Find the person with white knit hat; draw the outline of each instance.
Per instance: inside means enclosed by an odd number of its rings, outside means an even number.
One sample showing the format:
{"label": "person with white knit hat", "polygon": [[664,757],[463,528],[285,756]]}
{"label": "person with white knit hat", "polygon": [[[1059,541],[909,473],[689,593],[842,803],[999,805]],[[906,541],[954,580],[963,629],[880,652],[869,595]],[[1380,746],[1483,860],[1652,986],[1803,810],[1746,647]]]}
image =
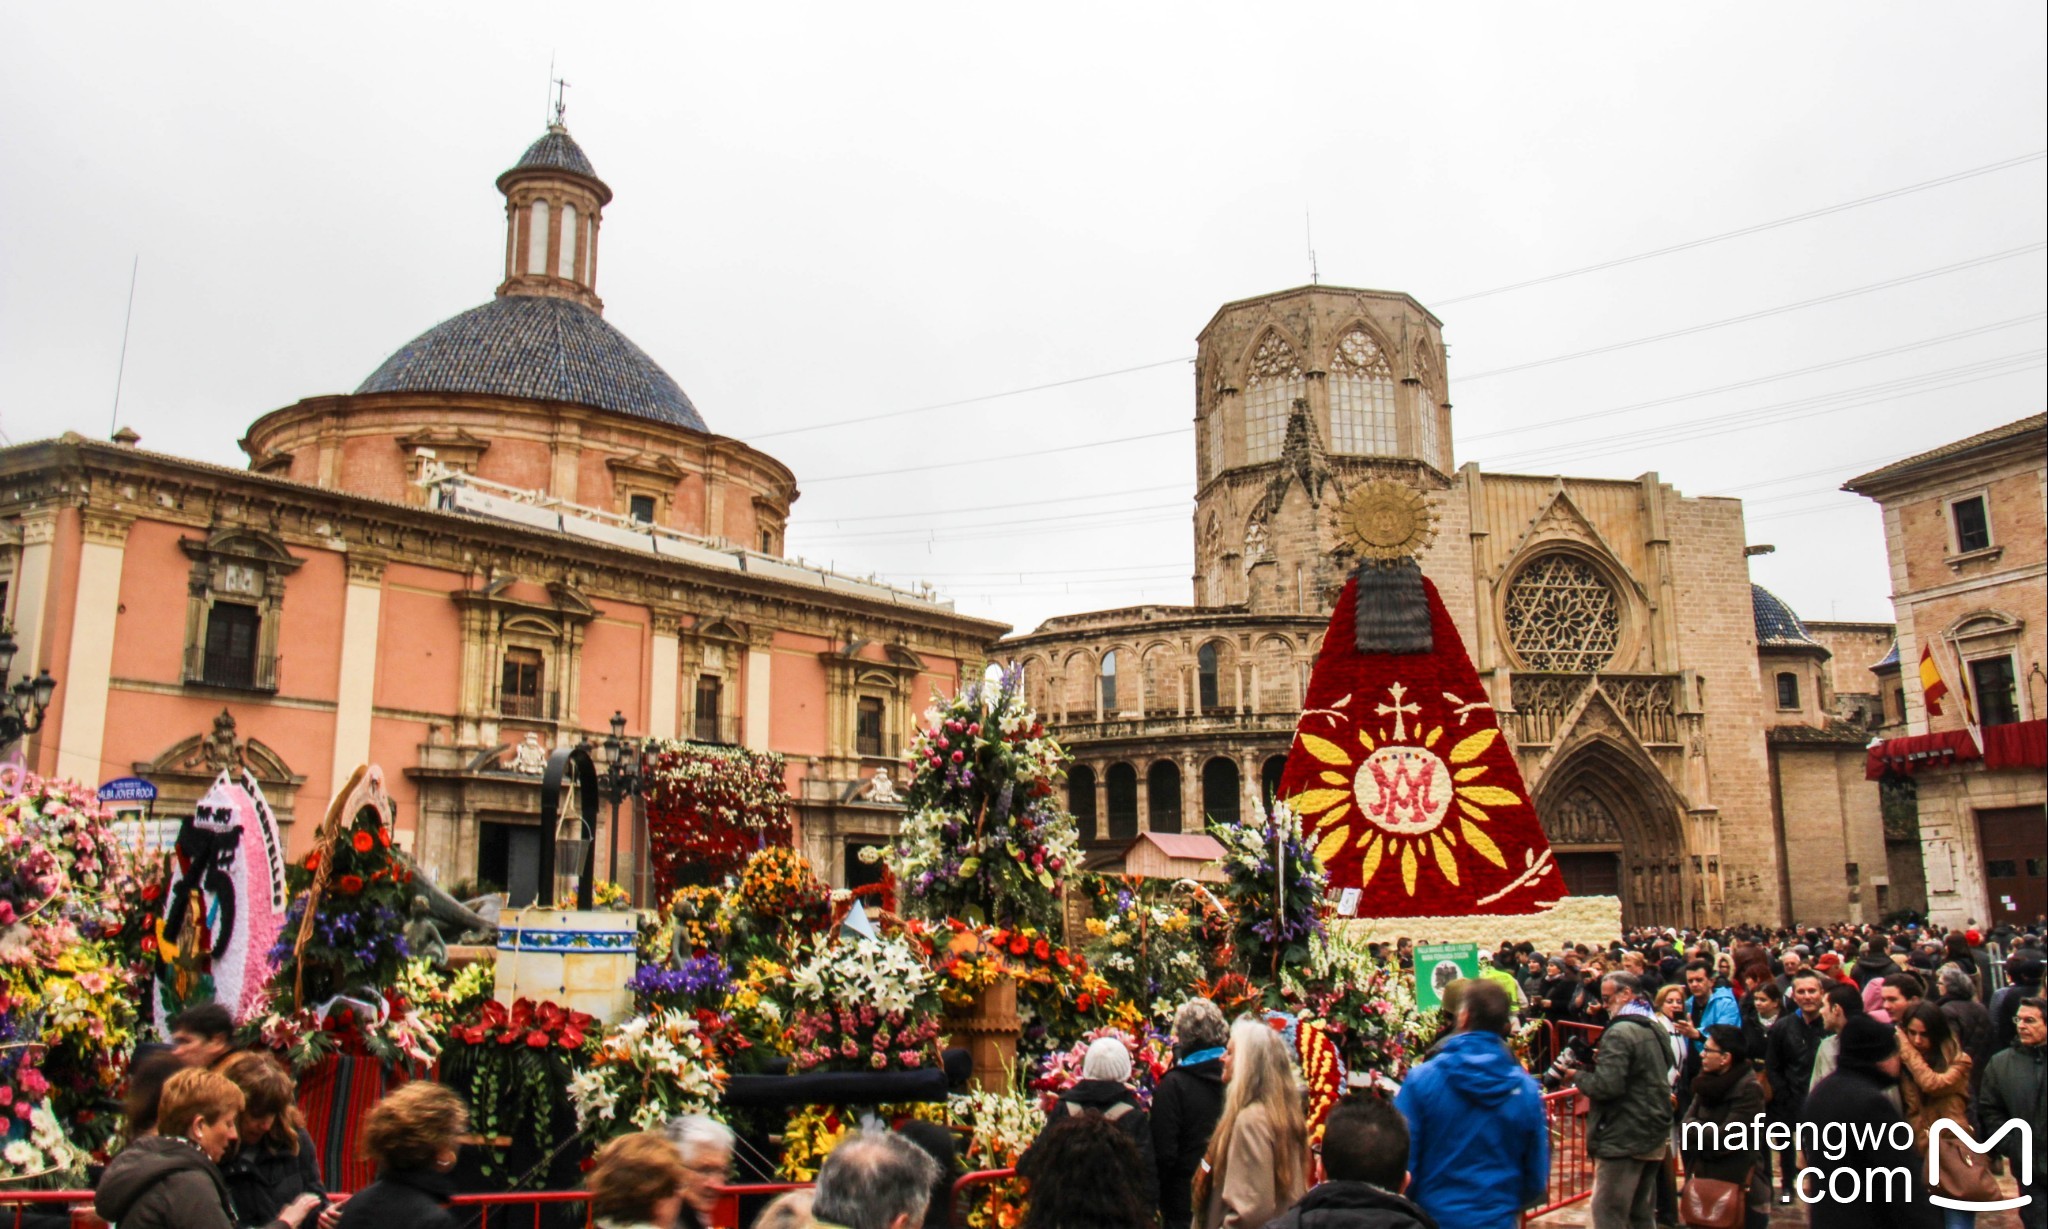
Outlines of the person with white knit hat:
{"label": "person with white knit hat", "polygon": [[[1146,1208],[1157,1208],[1159,1199],[1149,1116],[1129,1084],[1132,1072],[1130,1044],[1119,1034],[1108,1033],[1093,1040],[1084,1054],[1081,1080],[1060,1094],[1058,1104],[1047,1114],[1048,1125],[1062,1117],[1093,1113],[1108,1120],[1125,1132],[1139,1152],[1142,1165],[1133,1178],[1141,1182],[1142,1197]],[[1020,1157],[1019,1168],[1025,1167]]]}

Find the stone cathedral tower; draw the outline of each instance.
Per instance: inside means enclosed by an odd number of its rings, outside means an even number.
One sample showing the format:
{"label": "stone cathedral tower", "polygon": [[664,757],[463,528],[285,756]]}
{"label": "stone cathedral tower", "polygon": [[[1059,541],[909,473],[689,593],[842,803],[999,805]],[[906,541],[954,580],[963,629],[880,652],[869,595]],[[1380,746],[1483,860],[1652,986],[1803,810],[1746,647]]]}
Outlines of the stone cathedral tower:
{"label": "stone cathedral tower", "polygon": [[1311,286],[1226,304],[1198,335],[1197,380],[1198,487],[1194,586],[1198,605],[1239,606],[1256,615],[1325,615],[1350,566],[1330,525],[1330,510],[1350,485],[1379,474],[1428,490],[1443,490],[1454,470],[1441,322],[1403,293]]}

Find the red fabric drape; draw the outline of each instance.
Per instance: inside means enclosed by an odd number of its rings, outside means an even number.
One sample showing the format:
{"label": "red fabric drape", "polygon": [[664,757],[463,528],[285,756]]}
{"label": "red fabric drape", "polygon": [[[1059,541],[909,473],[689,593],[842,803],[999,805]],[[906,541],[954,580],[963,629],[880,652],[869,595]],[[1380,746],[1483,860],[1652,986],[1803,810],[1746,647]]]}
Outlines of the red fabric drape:
{"label": "red fabric drape", "polygon": [[1984,742],[1983,757],[1986,768],[1991,770],[2048,768],[2048,719],[2038,719],[1988,728],[1983,731]]}

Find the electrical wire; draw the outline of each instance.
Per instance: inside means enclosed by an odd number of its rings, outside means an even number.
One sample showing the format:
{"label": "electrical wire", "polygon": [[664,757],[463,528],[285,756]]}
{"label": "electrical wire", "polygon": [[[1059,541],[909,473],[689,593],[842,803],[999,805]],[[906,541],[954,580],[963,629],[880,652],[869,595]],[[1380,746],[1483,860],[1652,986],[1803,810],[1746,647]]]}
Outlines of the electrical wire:
{"label": "electrical wire", "polygon": [[1439,306],[1448,306],[1601,271],[1790,225],[2043,160],[2048,157],[2048,150],[2041,150],[1918,183],[1710,236],[1494,288],[1434,301]]}
{"label": "electrical wire", "polygon": [[[806,521],[805,526],[828,523],[833,524],[904,518],[916,516],[949,516],[973,512],[1002,510],[1026,507],[1045,507],[1045,498],[1038,499],[1000,504],[937,508],[914,511],[841,517],[835,516],[822,516],[813,521]],[[1107,498],[1124,495],[1188,490],[1188,483],[1182,482],[1148,487],[1130,488],[1114,491],[1059,496],[1062,500],[1075,501]]]}
{"label": "electrical wire", "polygon": [[[1646,444],[1681,442],[1896,400],[1922,392],[1965,385],[2041,367],[2042,350],[2034,350],[1892,381],[1715,416],[1599,440],[1589,449],[1585,440],[1537,449],[1493,460],[1491,468],[1534,465],[1547,466],[1627,451]],[[1859,401],[1852,399],[1865,393],[1898,390],[1889,395]],[[1943,380],[1950,376],[1972,376],[1967,379]],[[1845,404],[1828,404],[1848,399]]]}
{"label": "electrical wire", "polygon": [[1534,430],[1541,430],[1605,418],[1643,409],[1653,408],[1731,391],[1754,387],[1782,380],[1897,355],[2048,318],[2048,311],[2029,314],[1927,339],[1742,381],[1578,415],[1532,421],[1500,429],[1461,436],[1460,443],[1466,444]]}
{"label": "electrical wire", "polygon": [[945,469],[975,464],[1043,456],[1099,447],[1103,447],[1191,433],[1192,425],[1168,430],[1036,450],[960,459],[880,470],[811,478],[804,480],[808,485]]}
{"label": "electrical wire", "polygon": [[1460,376],[1460,384],[1654,343],[1775,316],[1926,280],[2014,258],[2048,249],[2048,242],[2037,242],[1967,260],[1821,296],[1630,340]]}
{"label": "electrical wire", "polygon": [[996,521],[957,523],[926,527],[905,527],[892,529],[857,531],[840,534],[823,534],[805,540],[829,542],[899,538],[913,541],[926,539],[932,534],[950,529],[977,529],[1087,519],[1100,519],[1121,514],[1177,509],[1184,511],[1192,510],[1186,502],[1171,503],[1024,518],[1008,518]]}
{"label": "electrical wire", "polygon": [[1189,355],[1026,387],[950,401],[765,432],[751,434],[749,438],[756,440],[839,427],[864,424],[915,414],[981,403],[993,400],[1063,387],[1193,361],[1195,356]]}

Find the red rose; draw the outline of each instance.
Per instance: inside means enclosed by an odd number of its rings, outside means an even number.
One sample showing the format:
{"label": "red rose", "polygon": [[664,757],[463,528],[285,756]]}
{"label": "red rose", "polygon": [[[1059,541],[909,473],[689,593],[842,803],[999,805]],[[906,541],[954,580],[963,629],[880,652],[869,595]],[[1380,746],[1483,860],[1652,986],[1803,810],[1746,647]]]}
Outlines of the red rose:
{"label": "red rose", "polygon": [[366,831],[357,831],[352,837],[352,845],[357,853],[366,854],[373,849],[375,841],[372,835]]}
{"label": "red rose", "polygon": [[141,894],[143,901],[152,902],[158,899],[163,894],[163,885],[153,882],[143,886]]}
{"label": "red rose", "polygon": [[379,844],[388,849],[391,844],[390,837],[387,831],[380,826],[376,831],[376,838]]}
{"label": "red rose", "polygon": [[1034,946],[1034,953],[1037,959],[1042,962],[1051,959],[1051,946],[1047,940],[1040,938]]}
{"label": "red rose", "polygon": [[307,856],[304,862],[305,869],[309,871],[317,871],[320,864],[320,852],[316,850]]}
{"label": "red rose", "polygon": [[1071,966],[1072,960],[1069,953],[1063,949],[1054,954],[1054,962],[1062,969],[1066,969]]}
{"label": "red rose", "polygon": [[353,894],[360,893],[365,885],[362,877],[351,874],[341,876],[339,883],[341,891],[347,894]]}

